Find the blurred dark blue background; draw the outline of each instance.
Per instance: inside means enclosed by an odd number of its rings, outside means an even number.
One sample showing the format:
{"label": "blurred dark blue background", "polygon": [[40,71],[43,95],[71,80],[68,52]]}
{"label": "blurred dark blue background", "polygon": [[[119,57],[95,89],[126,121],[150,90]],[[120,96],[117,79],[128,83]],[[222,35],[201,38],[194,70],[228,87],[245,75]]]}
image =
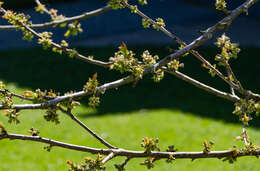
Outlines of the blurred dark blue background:
{"label": "blurred dark blue background", "polygon": [[[159,44],[174,44],[175,42],[171,39],[163,34],[152,29],[143,29],[141,23],[141,18],[138,16],[132,13],[127,9],[122,9],[118,11],[111,11],[96,17],[88,19],[82,22],[82,27],[85,31],[80,36],[71,38],[68,41],[75,46],[117,46],[123,41],[129,44],[146,44],[150,45]],[[215,1],[201,0],[148,0],[149,5],[139,7],[143,12],[152,18],[162,17],[166,23],[166,28],[188,43],[199,36],[199,31],[207,28],[213,25],[224,17],[224,13],[214,10]],[[243,15],[233,22],[230,28],[226,32],[235,42],[239,42],[243,45],[252,46],[260,46],[260,37],[258,31],[260,27],[260,4],[258,3],[249,9],[249,16]],[[93,10],[105,6],[107,1],[101,0],[83,0],[79,1],[57,0],[42,0],[41,2],[45,3],[48,8],[54,8],[60,10],[58,11],[68,17],[71,16],[78,15],[84,12]],[[8,48],[25,47],[36,45],[21,40],[21,33],[12,31],[4,31],[0,30],[0,41],[5,45],[0,48],[4,49]],[[22,12],[31,16],[33,23],[41,23],[49,20],[48,16],[37,13],[32,8],[22,10]],[[32,7],[35,5],[32,0],[14,1],[16,0],[8,0],[5,5],[18,8],[20,3],[24,1],[25,3],[21,6]],[[66,29],[48,29],[55,33],[54,40],[59,41],[63,39],[63,35],[66,31]],[[237,0],[235,1],[227,0],[228,8],[232,9],[246,1],[244,0]],[[215,40],[214,38],[206,44],[211,45]],[[6,24],[4,20],[0,20],[0,24]],[[136,3],[136,0],[131,0],[132,4]]]}

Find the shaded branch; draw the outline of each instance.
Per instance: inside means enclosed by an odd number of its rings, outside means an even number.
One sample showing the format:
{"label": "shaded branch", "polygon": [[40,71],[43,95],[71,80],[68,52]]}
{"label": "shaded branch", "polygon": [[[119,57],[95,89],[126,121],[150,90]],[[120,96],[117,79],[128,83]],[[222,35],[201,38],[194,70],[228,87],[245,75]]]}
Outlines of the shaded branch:
{"label": "shaded branch", "polygon": [[[237,78],[232,69],[230,65],[226,60],[225,63],[225,67],[229,78],[231,76],[234,80],[235,84],[236,82],[239,87],[241,93],[246,94],[244,89],[240,82]],[[231,87],[231,91],[233,95],[235,93],[233,87]]]}
{"label": "shaded branch", "polygon": [[189,83],[193,85],[210,93],[222,98],[226,99],[230,101],[235,102],[239,101],[241,99],[238,96],[224,92],[223,92],[212,87],[202,83],[182,73],[178,71],[170,70],[164,67],[163,68],[164,70],[169,73]]}

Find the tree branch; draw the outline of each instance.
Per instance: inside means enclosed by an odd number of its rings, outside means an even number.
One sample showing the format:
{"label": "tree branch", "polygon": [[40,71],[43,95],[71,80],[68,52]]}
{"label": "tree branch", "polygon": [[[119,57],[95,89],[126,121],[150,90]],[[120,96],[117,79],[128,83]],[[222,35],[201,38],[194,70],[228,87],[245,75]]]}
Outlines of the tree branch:
{"label": "tree branch", "polygon": [[169,73],[189,83],[195,86],[208,92],[217,96],[228,100],[233,102],[237,102],[241,99],[238,96],[234,95],[224,92],[221,91],[209,86],[198,81],[178,71],[170,70],[165,67],[163,67],[164,70]]}
{"label": "tree branch", "polygon": [[94,137],[102,143],[102,144],[111,149],[117,149],[117,147],[114,147],[114,146],[110,144],[98,135],[88,127],[75,116],[70,112],[72,111],[67,111],[60,107],[58,109],[60,110],[68,116],[83,128],[87,131]]}
{"label": "tree branch", "polygon": [[[111,10],[111,7],[107,6],[88,12],[85,12],[80,15],[71,17],[67,17],[67,18],[61,20],[57,20],[49,22],[38,24],[34,24],[30,25],[31,28],[36,29],[41,29],[49,27],[55,27],[62,24],[67,23],[71,23],[77,21],[81,21],[87,19],[91,17],[97,16],[103,13],[107,12]],[[0,25],[0,30],[12,30],[17,29],[17,27],[13,25]]]}
{"label": "tree branch", "polygon": [[115,157],[115,153],[111,152],[110,154],[103,159],[102,164],[104,164]]}
{"label": "tree branch", "polygon": [[[17,104],[13,106],[15,110],[16,109],[18,110],[35,109],[45,109],[51,106],[54,106],[61,102],[66,100],[78,98],[86,96],[92,94],[87,92],[81,91],[80,91],[72,94],[57,97],[44,103],[36,104]],[[120,87],[121,86],[130,83],[134,81],[134,76],[130,75],[121,79],[108,83],[102,85],[97,88],[97,93],[101,92],[103,90],[107,90]],[[2,105],[0,105],[0,110],[7,109]]]}
{"label": "tree branch", "polygon": [[22,99],[22,100],[33,101],[33,99],[26,98],[25,96],[16,94],[7,89],[1,90],[0,88],[0,93],[4,94],[8,93],[12,96]]}
{"label": "tree branch", "polygon": [[[62,142],[49,139],[38,136],[31,136],[15,134],[6,134],[4,135],[0,135],[0,140],[3,139],[19,140],[40,142],[51,145],[53,147],[59,147],[68,149],[96,154],[111,155],[111,153],[115,153],[113,154],[117,156],[122,156],[134,158],[142,158],[151,157],[159,159],[167,159],[171,157],[173,157],[177,159],[184,159],[191,158],[189,159],[210,158],[220,158],[233,156],[233,151],[231,150],[219,151],[212,151],[208,153],[200,152],[156,152],[152,151],[151,153],[147,153],[143,151],[134,151],[122,149],[104,149],[94,148],[76,145],[65,143]],[[254,151],[243,150],[239,150],[239,153],[234,157],[253,156],[259,156],[260,154],[260,150],[258,149]]]}

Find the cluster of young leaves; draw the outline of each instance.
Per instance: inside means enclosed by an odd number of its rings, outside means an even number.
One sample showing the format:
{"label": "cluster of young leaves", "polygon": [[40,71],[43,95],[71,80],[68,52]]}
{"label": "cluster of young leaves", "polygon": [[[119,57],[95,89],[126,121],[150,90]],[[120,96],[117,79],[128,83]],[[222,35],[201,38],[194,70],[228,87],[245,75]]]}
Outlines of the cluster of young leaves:
{"label": "cluster of young leaves", "polygon": [[36,129],[32,127],[32,128],[28,130],[28,134],[29,133],[33,136],[38,136],[40,132],[38,132],[40,131]]}
{"label": "cluster of young leaves", "polygon": [[241,149],[238,149],[236,146],[232,147],[231,152],[232,150],[232,154],[231,155],[226,157],[222,160],[223,162],[227,161],[231,164],[232,164],[237,161],[237,158],[239,155],[248,154],[248,153],[254,155],[256,151],[257,152],[260,148],[258,147],[260,146],[254,145],[250,142],[250,144],[249,145],[245,145],[245,147]]}
{"label": "cluster of young leaves", "polygon": [[[108,0],[110,1],[106,4],[109,6],[114,10],[119,10],[117,9],[125,8],[124,2],[125,3],[129,2],[127,1],[129,0]],[[148,4],[147,0],[138,0],[138,3],[141,5],[146,5]],[[135,6],[131,6],[131,10],[137,9],[137,8],[136,4]]]}
{"label": "cluster of young leaves", "polygon": [[[225,33],[221,35],[223,36],[217,38],[217,42],[215,43],[219,49],[220,47],[221,49],[221,53],[216,55],[215,60],[218,61],[218,65],[226,67],[228,64],[229,66],[229,60],[232,58],[237,60],[238,54],[240,51],[240,49],[236,43],[231,43],[231,42],[229,37],[225,35]],[[207,69],[209,69],[209,74],[213,77],[214,77],[216,73],[214,72],[212,68],[208,67],[206,64],[202,64],[203,67]],[[231,73],[226,79],[232,82],[235,81]],[[211,65],[216,69],[217,65],[215,64]]]}
{"label": "cluster of young leaves", "polygon": [[218,10],[222,11],[226,9],[226,1],[224,0],[216,0],[215,6],[217,10]]}
{"label": "cluster of young leaves", "polygon": [[61,48],[54,47],[53,46],[52,51],[57,53],[62,54],[63,50],[64,49],[68,48],[69,44],[66,42],[68,41],[62,40],[60,44]]}
{"label": "cluster of young leaves", "polygon": [[2,90],[0,94],[0,99],[2,99],[1,105],[7,110],[4,110],[4,114],[7,118],[8,116],[8,122],[11,123],[15,123],[17,124],[21,122],[18,119],[19,114],[18,109],[17,111],[14,107],[13,99],[12,99],[13,97],[11,93],[6,89],[5,90],[5,86],[3,82],[1,80],[0,83],[0,90]]}
{"label": "cluster of young leaves", "polygon": [[217,38],[217,42],[215,43],[217,46],[217,47],[221,48],[221,54],[217,54],[215,60],[219,62],[218,64],[221,66],[225,66],[228,61],[232,58],[237,59],[237,56],[240,51],[240,48],[238,48],[238,44],[234,43],[231,43],[230,39],[229,37],[225,35],[225,32],[221,37]]}
{"label": "cluster of young leaves", "polygon": [[97,107],[99,105],[100,101],[100,97],[98,97],[97,91],[98,83],[97,76],[98,76],[96,72],[91,79],[90,77],[87,83],[86,81],[86,83],[83,88],[83,91],[89,93],[93,94],[92,97],[89,98],[89,102],[88,105],[93,108]]}
{"label": "cluster of young leaves", "polygon": [[[157,55],[153,56],[147,50],[143,52],[142,56],[142,62],[135,58],[135,54],[130,49],[129,51],[127,47],[124,43],[120,46],[119,47],[119,51],[114,54],[114,57],[110,57],[109,61],[113,64],[110,65],[110,69],[116,70],[121,72],[122,73],[128,72],[133,73],[134,76],[137,81],[142,78],[144,70],[144,68],[154,65],[159,58]],[[160,69],[157,69],[153,74],[153,78],[155,82],[158,82],[163,79],[164,75],[164,71]]]}
{"label": "cluster of young leaves", "polygon": [[114,10],[119,10],[117,9],[125,8],[125,7],[122,3],[122,1],[123,1],[127,2],[128,0],[108,0],[110,1],[106,4],[109,6]]}
{"label": "cluster of young leaves", "polygon": [[10,10],[7,10],[5,14],[1,17],[4,19],[8,20],[9,23],[16,26],[17,28],[18,29],[22,31],[23,35],[23,39],[26,40],[31,41],[34,37],[34,36],[31,32],[24,28],[23,24],[27,25],[31,25],[31,22],[29,20],[30,17],[25,15],[22,13],[18,14]]}
{"label": "cluster of young leaves", "polygon": [[64,35],[66,37],[68,37],[72,35],[73,36],[77,36],[78,34],[83,32],[83,28],[82,30],[81,25],[79,22],[72,22],[74,23],[70,23],[68,26],[68,29]]}
{"label": "cluster of young leaves", "polygon": [[142,165],[143,165],[147,167],[147,169],[155,168],[154,167],[154,163],[156,160],[156,159],[152,157],[147,157],[149,158],[145,159],[145,161],[139,164]]}
{"label": "cluster of young leaves", "polygon": [[158,146],[159,140],[158,138],[154,139],[151,139],[147,137],[146,137],[142,139],[141,147],[142,147],[145,149],[145,153],[151,154],[151,152],[156,150],[159,151],[160,151],[160,148]]}
{"label": "cluster of young leaves", "polygon": [[[171,145],[167,147],[169,148],[165,151],[170,152],[175,152],[179,149],[176,149],[174,145]],[[176,158],[172,155],[170,155],[168,159],[165,161],[168,163],[172,163],[175,159]]]}
{"label": "cluster of young leaves", "polygon": [[156,69],[158,70],[154,71],[152,79],[155,81],[153,82],[160,82],[164,77],[164,71],[161,69]]}
{"label": "cluster of young leaves", "polygon": [[164,20],[161,18],[157,18],[156,20],[156,24],[153,24],[151,23],[153,22],[149,20],[151,19],[146,18],[142,18],[142,24],[144,28],[150,28],[151,24],[152,24],[152,27],[156,30],[159,31],[160,27],[165,27],[166,26]]}
{"label": "cluster of young leaves", "polygon": [[[137,13],[138,10],[138,6],[136,5],[130,5],[130,7],[129,7],[132,13]],[[147,3],[148,5],[147,0],[138,0],[139,4],[142,5],[147,5]]]}
{"label": "cluster of young leaves", "polygon": [[[31,91],[24,91],[23,96],[28,99],[31,99],[35,104],[42,103],[46,102],[48,100],[53,99],[57,97],[57,94],[52,91],[54,90],[46,91],[48,90],[42,91],[39,89],[38,88],[35,92]],[[47,108],[46,113],[44,116],[44,118],[46,121],[55,122],[53,123],[58,124],[60,123],[59,118],[57,112],[57,106],[61,105],[60,104],[56,104],[58,105],[51,106]]]}
{"label": "cluster of young leaves", "polygon": [[[250,144],[249,145],[245,145],[245,146],[241,151],[240,149],[240,154],[249,154],[247,153],[254,155],[258,150],[259,152],[260,147],[258,145],[254,145],[254,144],[250,142]],[[259,157],[257,156],[256,156],[257,158]]]}
{"label": "cluster of young leaves", "polygon": [[184,67],[184,63],[180,63],[180,61],[175,59],[171,61],[167,64],[168,69],[176,71],[178,71],[180,67],[183,68]]}
{"label": "cluster of young leaves", "polygon": [[[151,152],[156,150],[159,151],[160,151],[160,148],[158,146],[159,141],[158,138],[154,139],[150,139],[146,137],[142,139],[141,147],[145,148],[145,153],[151,154]],[[140,163],[140,165],[143,165],[147,167],[147,169],[150,169],[154,167],[154,164],[157,159],[153,157],[147,157],[144,162]],[[173,145],[168,147],[167,152],[176,152],[177,150]],[[171,162],[175,160],[175,159],[173,155],[170,155],[168,159],[165,161],[168,163],[173,163]]]}
{"label": "cluster of young leaves", "polygon": [[49,107],[46,111],[46,114],[44,115],[44,119],[49,122],[54,122],[52,123],[58,124],[60,123],[59,116],[59,114],[57,112],[57,107],[55,106],[51,106],[53,107]]}
{"label": "cluster of young leaves", "polygon": [[84,158],[84,163],[80,164],[75,163],[69,160],[67,160],[67,164],[70,166],[69,170],[72,171],[92,171],[101,170],[105,170],[105,167],[103,163],[102,162],[104,158],[103,159],[102,155],[98,154],[96,159],[93,159],[89,157]]}
{"label": "cluster of young leaves", "polygon": [[40,89],[36,89],[38,90],[35,90],[35,92],[28,90],[24,91],[23,96],[23,97],[27,99],[31,99],[35,105],[36,104],[39,103],[43,103],[50,99],[52,99],[58,96],[57,95],[57,94],[53,92],[53,90],[52,89],[48,91],[47,90],[43,91],[40,90]]}
{"label": "cluster of young leaves", "polygon": [[[148,50],[147,50],[143,52],[142,57],[143,67],[148,67],[153,65],[156,64],[156,63],[159,58],[159,56],[158,55],[152,56],[149,52]],[[153,72],[153,76],[152,79],[156,82],[160,82],[164,77],[164,71],[162,69],[158,69]]]}
{"label": "cluster of young leaves", "polygon": [[231,152],[232,150],[232,154],[231,155],[226,157],[222,160],[223,162],[227,161],[231,164],[232,164],[237,161],[237,157],[240,152],[240,151],[235,145],[233,148],[232,146]]}
{"label": "cluster of young leaves", "polygon": [[52,38],[52,32],[43,32],[39,34],[40,36],[40,38],[38,40],[38,44],[41,44],[45,50],[51,47],[53,42],[52,41],[51,36]]}
{"label": "cluster of young leaves", "polygon": [[247,100],[245,99],[241,99],[240,101],[235,103],[235,109],[232,113],[238,115],[241,121],[246,125],[248,125],[248,123],[251,119],[252,121],[252,116],[250,116],[254,113],[257,115],[255,116],[259,116],[260,112],[260,101],[256,102],[255,100],[251,99]]}
{"label": "cluster of young leaves", "polygon": [[121,71],[119,72],[121,73],[129,72],[133,73],[137,80],[141,79],[143,74],[143,71],[144,67],[140,64],[139,63],[138,59],[134,57],[135,55],[133,52],[133,51],[127,49],[127,47],[125,43],[124,43],[120,46],[119,47],[119,51],[114,54],[114,57],[110,57],[109,61],[113,63],[110,65],[110,69]]}
{"label": "cluster of young leaves", "polygon": [[211,149],[214,144],[212,141],[208,142],[206,141],[208,140],[204,140],[203,145],[204,146],[203,153],[208,154],[211,150]]}
{"label": "cluster of young leaves", "polygon": [[[147,137],[146,137],[142,139],[141,147],[142,147],[146,150],[143,152],[150,154],[151,154],[151,152],[156,150],[159,151],[160,151],[160,148],[158,146],[159,140],[158,138],[154,139],[151,139]],[[154,162],[156,161],[155,158],[151,157],[147,157],[148,158],[143,162],[139,164],[144,165],[149,169],[150,169],[154,167]]]}
{"label": "cluster of young leaves", "polygon": [[[52,21],[56,21],[60,20],[65,19],[65,16],[63,15],[58,15],[58,10],[52,8],[49,10],[47,9],[45,5],[40,3],[40,5],[39,3],[37,7],[35,7],[35,9],[36,11],[41,13],[42,15],[45,11],[46,12],[51,16]],[[65,27],[66,25],[66,23],[63,23],[59,26],[61,27]]]}

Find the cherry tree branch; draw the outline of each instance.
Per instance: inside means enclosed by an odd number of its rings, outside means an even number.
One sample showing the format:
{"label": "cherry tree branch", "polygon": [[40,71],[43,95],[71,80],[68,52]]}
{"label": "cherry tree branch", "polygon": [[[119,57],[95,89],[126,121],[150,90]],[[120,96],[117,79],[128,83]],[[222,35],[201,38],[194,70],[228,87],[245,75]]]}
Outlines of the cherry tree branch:
{"label": "cherry tree branch", "polygon": [[[102,14],[111,10],[111,7],[107,6],[88,12],[85,12],[80,15],[71,17],[67,17],[61,20],[56,20],[49,22],[38,24],[31,24],[30,27],[34,29],[41,29],[51,27],[55,27],[62,24],[67,23],[71,23],[76,21],[80,21]],[[13,25],[0,25],[0,30],[12,30],[17,29],[17,27]]]}
{"label": "cherry tree branch", "polygon": [[[63,101],[70,100],[68,99],[73,99],[83,97],[91,94],[92,93],[81,91],[75,93],[67,95],[57,97],[44,103],[38,104],[19,104],[13,105],[14,109],[20,110],[33,109],[45,109],[51,106],[54,106]],[[220,91],[208,86],[193,79],[179,72],[170,72],[170,73],[175,75],[184,80],[189,82],[196,86],[214,94],[218,96],[229,100],[235,102],[239,100],[239,97],[226,93]],[[121,79],[108,83],[102,85],[98,87],[97,88],[97,92],[102,92],[103,90],[107,90],[117,88],[124,85],[131,83],[135,81],[135,76],[131,75]],[[0,105],[0,110],[7,109],[2,105]],[[151,69],[150,71],[146,71],[146,75],[147,74],[152,71]]]}
{"label": "cherry tree branch", "polygon": [[[151,157],[159,159],[163,159],[163,158],[167,159],[171,157],[173,157],[176,159],[184,159],[191,158],[189,159],[210,158],[220,158],[233,156],[234,151],[230,150],[218,151],[212,151],[208,153],[200,152],[156,152],[152,151],[151,153],[147,153],[143,151],[134,151],[122,149],[121,148],[117,149],[106,149],[94,148],[83,146],[75,145],[53,140],[38,136],[31,136],[16,134],[7,134],[3,135],[0,135],[0,140],[4,139],[17,140],[30,141],[39,142],[51,145],[53,147],[59,147],[68,149],[96,154],[110,155],[109,159],[113,155],[110,153],[112,153],[116,156],[122,156],[134,158],[140,158]],[[259,149],[254,151],[246,150],[239,150],[239,153],[234,157],[253,156],[258,156],[260,155],[260,151]]]}

